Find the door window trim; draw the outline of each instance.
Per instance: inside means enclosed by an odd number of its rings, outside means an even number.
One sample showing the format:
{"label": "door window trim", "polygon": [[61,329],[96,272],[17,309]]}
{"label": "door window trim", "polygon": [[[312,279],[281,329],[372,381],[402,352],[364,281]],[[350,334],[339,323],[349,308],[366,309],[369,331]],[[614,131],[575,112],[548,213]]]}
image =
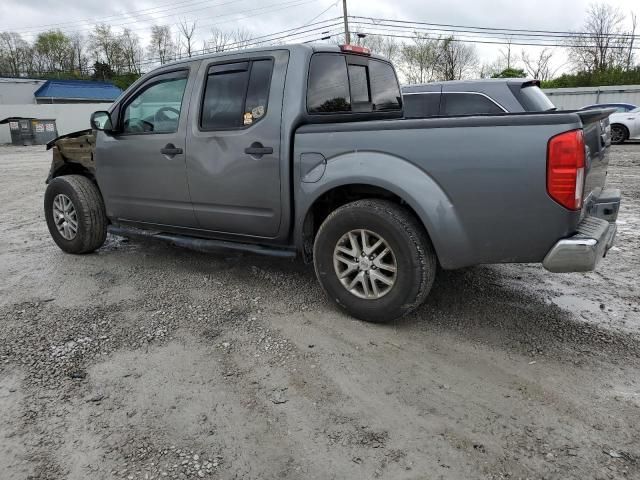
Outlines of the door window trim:
{"label": "door window trim", "polygon": [[[182,113],[185,94],[187,90],[189,79],[191,75],[189,67],[185,68],[184,67],[165,71],[161,71],[147,79],[142,83],[133,91],[119,102],[118,109],[118,122],[117,120],[118,130],[116,133],[119,136],[144,135],[156,135],[167,134],[171,135],[177,133],[180,127],[180,122],[183,117]],[[148,132],[125,132],[122,130],[125,112],[126,108],[130,105],[131,101],[137,97],[137,95],[151,86],[155,83],[157,83],[157,78],[186,71],[186,81],[181,103],[180,114],[178,118],[178,129],[174,132],[156,132],[152,131]]]}
{"label": "door window trim", "polygon": [[[205,133],[217,132],[238,131],[250,129],[262,121],[268,115],[271,96],[271,88],[276,65],[276,58],[270,54],[256,57],[245,57],[234,59],[226,59],[222,61],[215,61],[204,64],[205,73],[200,86],[200,97],[198,102],[197,123],[198,132]],[[241,126],[209,129],[202,127],[202,116],[204,112],[204,103],[206,92],[207,83],[212,69],[221,68],[216,72],[212,72],[222,74],[239,71],[248,71],[248,77],[243,100],[243,106],[246,107],[246,101],[250,84],[252,71],[254,62],[263,60],[271,60],[271,73],[267,87],[267,102],[263,116],[257,121],[250,124]],[[232,64],[241,64],[248,63],[247,69],[242,69],[234,70]]]}

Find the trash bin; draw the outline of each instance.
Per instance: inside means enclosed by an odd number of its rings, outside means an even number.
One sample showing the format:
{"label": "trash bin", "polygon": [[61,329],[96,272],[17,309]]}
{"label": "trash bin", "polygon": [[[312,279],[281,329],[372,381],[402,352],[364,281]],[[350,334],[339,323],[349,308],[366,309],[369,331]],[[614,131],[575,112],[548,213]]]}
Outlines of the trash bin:
{"label": "trash bin", "polygon": [[55,119],[42,119],[18,117],[9,117],[0,121],[0,124],[9,124],[9,128],[11,136],[12,145],[40,145],[45,144],[54,139],[58,136]]}

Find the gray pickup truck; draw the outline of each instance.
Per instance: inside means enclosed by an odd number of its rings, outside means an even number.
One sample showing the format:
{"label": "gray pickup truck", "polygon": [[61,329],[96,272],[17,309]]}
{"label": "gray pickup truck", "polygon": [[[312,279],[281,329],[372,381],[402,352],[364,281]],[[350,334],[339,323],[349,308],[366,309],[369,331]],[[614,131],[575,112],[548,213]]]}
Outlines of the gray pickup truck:
{"label": "gray pickup truck", "polygon": [[405,119],[399,85],[392,64],[355,46],[295,45],[225,53],[189,59],[162,66],[137,81],[106,111],[92,115],[93,129],[51,142],[53,159],[44,201],[46,220],[53,239],[63,251],[76,254],[94,251],[104,243],[108,230],[121,235],[143,235],[202,250],[230,248],[285,257],[301,256],[314,264],[319,282],[332,300],[356,318],[378,322],[391,320],[415,309],[427,297],[438,268],[455,269],[485,263],[541,262],[550,272],[592,271],[614,241],[621,192],[605,188],[608,143],[594,128],[609,112],[555,112]]}

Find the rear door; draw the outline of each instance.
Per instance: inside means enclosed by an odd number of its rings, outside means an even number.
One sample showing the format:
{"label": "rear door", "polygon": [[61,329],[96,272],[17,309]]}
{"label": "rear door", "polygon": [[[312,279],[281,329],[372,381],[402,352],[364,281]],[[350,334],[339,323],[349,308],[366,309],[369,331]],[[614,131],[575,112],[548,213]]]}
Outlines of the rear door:
{"label": "rear door", "polygon": [[281,116],[288,51],[259,52],[252,56],[239,56],[211,59],[202,63],[198,76],[187,137],[187,161],[188,179],[193,207],[200,228],[215,232],[262,237],[273,237],[277,235],[281,219],[280,182]]}
{"label": "rear door", "polygon": [[150,77],[135,90],[121,105],[116,134],[99,132],[96,141],[96,165],[97,179],[104,196],[108,216],[127,222],[187,227],[195,227],[196,223],[191,204],[187,182],[185,159],[185,141],[189,100],[189,68],[180,68]]}

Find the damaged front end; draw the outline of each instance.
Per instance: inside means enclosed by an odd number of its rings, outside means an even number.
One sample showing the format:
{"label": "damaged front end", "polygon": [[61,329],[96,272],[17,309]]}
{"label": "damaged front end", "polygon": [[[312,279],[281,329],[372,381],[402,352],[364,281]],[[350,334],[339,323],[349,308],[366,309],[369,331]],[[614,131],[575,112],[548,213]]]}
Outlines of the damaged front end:
{"label": "damaged front end", "polygon": [[81,174],[95,180],[95,162],[93,153],[95,144],[95,133],[90,129],[88,129],[60,136],[46,144],[47,150],[52,149],[52,162],[49,174],[46,181],[47,184],[54,178],[62,175],[75,174]]}

